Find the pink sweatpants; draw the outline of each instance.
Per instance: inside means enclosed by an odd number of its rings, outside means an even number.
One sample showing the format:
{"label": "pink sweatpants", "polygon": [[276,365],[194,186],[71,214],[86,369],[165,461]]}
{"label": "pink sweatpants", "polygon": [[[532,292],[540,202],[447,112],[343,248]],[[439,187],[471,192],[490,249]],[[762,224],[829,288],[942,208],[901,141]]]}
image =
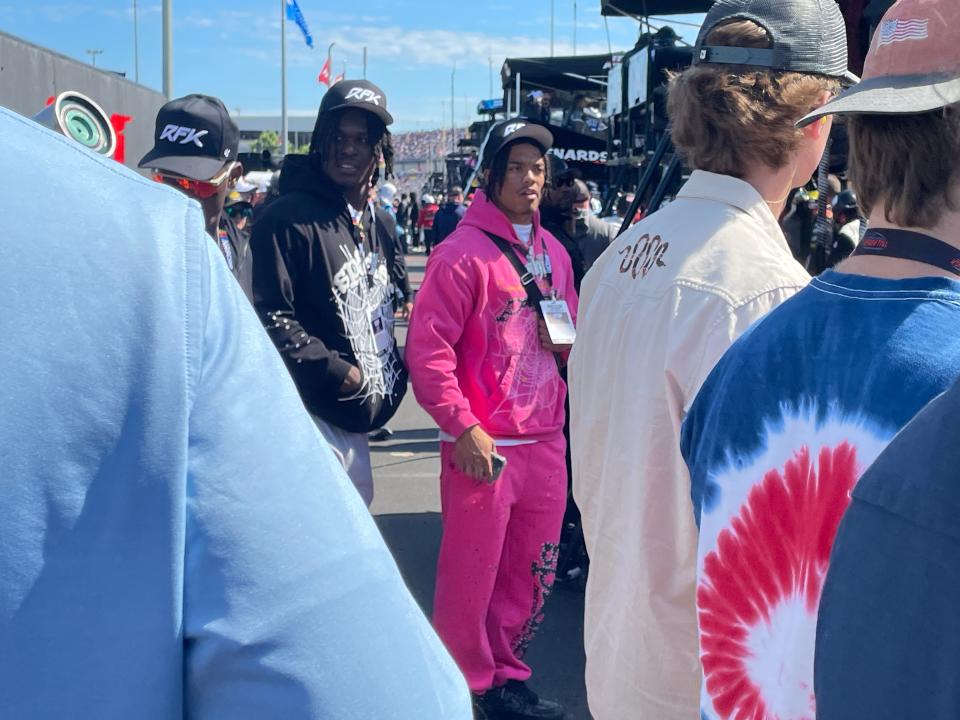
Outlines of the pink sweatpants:
{"label": "pink sweatpants", "polygon": [[453,443],[441,443],[441,488],[443,533],[438,564],[433,624],[463,673],[472,692],[481,692],[503,685],[508,679],[527,680],[532,671],[521,659],[543,618],[543,604],[554,581],[560,531],[566,500],[565,439],[560,434],[555,439],[526,445],[497,448],[508,462],[500,478],[492,485],[465,475],[455,468]]}

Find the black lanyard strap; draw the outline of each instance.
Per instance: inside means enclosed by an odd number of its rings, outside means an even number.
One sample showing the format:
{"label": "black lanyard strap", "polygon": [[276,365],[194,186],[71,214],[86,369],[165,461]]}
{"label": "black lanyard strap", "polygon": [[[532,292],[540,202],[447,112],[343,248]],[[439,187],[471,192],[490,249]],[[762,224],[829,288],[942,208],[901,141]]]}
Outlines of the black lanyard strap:
{"label": "black lanyard strap", "polygon": [[[512,243],[504,238],[488,231],[482,231],[489,237],[508,258],[517,270],[525,287],[534,280],[535,276],[521,263]],[[543,247],[544,268],[545,272],[543,277],[551,291],[553,290],[552,277],[552,264],[550,272],[546,272],[546,267],[551,264],[548,252],[544,242]],[[534,254],[532,242],[532,235],[531,238],[531,254]]]}
{"label": "black lanyard strap", "polygon": [[877,256],[911,260],[939,268],[960,277],[960,249],[926,234],[898,229],[878,228],[868,230],[852,255],[862,257]]}
{"label": "black lanyard strap", "polygon": [[[527,270],[509,241],[488,231],[483,231],[508,259],[511,263],[519,277],[526,294],[530,306],[539,318],[543,318],[543,310],[540,303],[545,299],[536,282],[534,275]],[[558,369],[562,367],[563,362],[560,356],[554,353],[554,358],[557,363]]]}
{"label": "black lanyard strap", "polygon": [[348,211],[352,228],[356,230],[359,237],[359,243],[354,236],[354,241],[362,253],[366,251],[367,237],[367,232],[363,225],[364,221],[364,217],[368,209],[371,215],[369,237],[370,252],[379,253],[380,246],[378,234],[376,213],[372,205],[370,203],[358,213],[357,218],[354,218],[352,206],[348,206]]}
{"label": "black lanyard strap", "polygon": [[[492,240],[511,263],[520,277],[521,282],[532,302],[537,301],[535,308],[539,310],[539,301],[545,299],[537,284],[535,275],[525,266],[509,241],[488,231],[482,231]],[[552,292],[552,271],[545,274],[544,278]],[[549,262],[549,257],[544,246],[544,263]]]}
{"label": "black lanyard strap", "polygon": [[545,299],[536,283],[534,275],[528,271],[508,240],[484,230],[484,232],[506,257],[510,261],[520,278],[521,283],[528,297],[531,307],[538,315],[542,315],[542,310],[539,303]]}

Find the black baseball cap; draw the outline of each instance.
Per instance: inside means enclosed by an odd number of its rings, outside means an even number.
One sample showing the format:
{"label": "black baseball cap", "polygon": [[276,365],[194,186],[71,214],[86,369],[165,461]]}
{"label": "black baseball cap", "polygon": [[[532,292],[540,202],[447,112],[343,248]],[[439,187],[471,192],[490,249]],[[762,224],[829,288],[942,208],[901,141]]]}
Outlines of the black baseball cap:
{"label": "black baseball cap", "polygon": [[[835,0],[717,0],[708,12],[699,33],[694,50],[693,63],[740,65],[783,71],[820,74],[841,79],[849,83],[857,82],[857,77],[848,71],[847,42],[844,19]],[[772,39],[772,47],[767,49],[707,45],[706,39],[717,26],[733,20],[749,20],[764,28]]]}
{"label": "black baseball cap", "polygon": [[208,180],[216,176],[226,163],[236,160],[239,146],[239,131],[221,100],[214,97],[198,94],[193,94],[167,102],[159,111],[156,120],[154,147],[140,160],[139,167],[171,172],[194,180]]}
{"label": "black baseball cap", "polygon": [[552,146],[554,139],[552,133],[544,126],[522,117],[518,117],[501,121],[491,127],[483,146],[482,153],[482,164],[488,167],[500,151],[510,144],[523,139],[532,140],[545,152]]}
{"label": "black baseball cap", "polygon": [[387,99],[385,93],[376,85],[366,80],[342,80],[329,88],[322,98],[318,114],[326,113],[350,108],[364,110],[377,116],[387,127],[393,123],[393,118],[387,110]]}

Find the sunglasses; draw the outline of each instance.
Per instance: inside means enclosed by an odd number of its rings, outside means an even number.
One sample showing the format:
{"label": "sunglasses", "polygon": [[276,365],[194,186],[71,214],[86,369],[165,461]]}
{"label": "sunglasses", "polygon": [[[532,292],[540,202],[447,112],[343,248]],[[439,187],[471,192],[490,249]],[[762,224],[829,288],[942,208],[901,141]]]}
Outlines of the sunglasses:
{"label": "sunglasses", "polygon": [[206,199],[216,194],[221,186],[229,177],[236,163],[230,163],[215,177],[205,181],[195,180],[178,175],[155,171],[152,178],[156,181],[180,189],[198,199]]}

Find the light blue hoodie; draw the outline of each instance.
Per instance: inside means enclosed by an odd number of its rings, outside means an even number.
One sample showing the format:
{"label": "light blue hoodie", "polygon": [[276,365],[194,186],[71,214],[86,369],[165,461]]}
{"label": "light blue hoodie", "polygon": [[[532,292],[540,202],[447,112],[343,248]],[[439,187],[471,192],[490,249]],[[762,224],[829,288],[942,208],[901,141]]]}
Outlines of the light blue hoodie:
{"label": "light blue hoodie", "polygon": [[413,601],[361,500],[315,429],[277,353],[205,230],[199,207],[173,190],[154,184],[17,115],[0,109],[0,155],[4,166],[0,203],[0,718],[169,719],[470,719],[469,695],[460,674]]}

